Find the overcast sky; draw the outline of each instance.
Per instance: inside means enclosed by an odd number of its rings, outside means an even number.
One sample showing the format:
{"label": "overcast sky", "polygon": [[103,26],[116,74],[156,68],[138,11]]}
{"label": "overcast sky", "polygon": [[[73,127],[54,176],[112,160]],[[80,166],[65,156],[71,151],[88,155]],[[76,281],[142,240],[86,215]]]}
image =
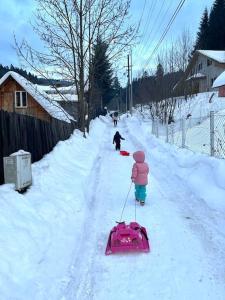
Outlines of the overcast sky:
{"label": "overcast sky", "polygon": [[[12,65],[19,66],[17,55],[13,47],[14,43],[13,33],[15,33],[18,39],[26,38],[31,42],[34,47],[38,47],[39,42],[32,30],[29,22],[33,17],[33,12],[35,8],[35,0],[0,0],[0,63],[4,65]],[[146,0],[145,8],[144,6],[145,0],[132,0],[131,12],[132,16],[131,21],[138,21],[143,13],[140,30],[141,36],[141,42],[136,48],[134,52],[134,65],[141,66],[143,58],[148,58],[163,32],[168,22],[180,0]],[[210,8],[214,1],[212,0],[186,0],[185,4],[173,24],[163,44],[169,43],[170,39],[176,39],[181,33],[184,28],[188,28],[194,37],[195,37],[204,8],[206,7]]]}

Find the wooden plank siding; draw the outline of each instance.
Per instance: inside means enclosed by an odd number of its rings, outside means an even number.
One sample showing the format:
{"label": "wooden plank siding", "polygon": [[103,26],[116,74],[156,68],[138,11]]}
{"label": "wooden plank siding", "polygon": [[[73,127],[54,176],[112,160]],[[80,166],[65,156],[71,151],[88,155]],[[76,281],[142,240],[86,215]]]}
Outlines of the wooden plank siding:
{"label": "wooden plank siding", "polygon": [[0,109],[1,109],[8,112],[15,112],[21,114],[30,116],[35,117],[42,120],[50,122],[52,118],[47,111],[45,111],[41,105],[29,94],[27,92],[27,108],[16,108],[15,105],[15,92],[18,91],[25,91],[24,88],[11,77],[10,77],[6,79],[6,81],[1,85],[0,90]]}
{"label": "wooden plank siding", "polygon": [[3,164],[3,157],[8,156],[14,152],[22,149],[31,153],[32,158],[32,162],[40,160],[43,156],[51,151],[58,141],[62,141],[69,138],[72,133],[76,127],[76,123],[74,122],[69,123],[58,120],[53,117],[52,122],[48,122],[32,117],[25,115],[12,112],[7,112],[3,110],[0,110],[0,184],[4,183]]}

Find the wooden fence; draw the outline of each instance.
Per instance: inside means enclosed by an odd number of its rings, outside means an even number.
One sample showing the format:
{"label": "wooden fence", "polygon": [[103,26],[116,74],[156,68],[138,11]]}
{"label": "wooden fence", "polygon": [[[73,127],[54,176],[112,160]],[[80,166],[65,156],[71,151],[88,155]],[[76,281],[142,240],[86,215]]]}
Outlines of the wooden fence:
{"label": "wooden fence", "polygon": [[51,123],[40,120],[33,117],[28,116],[14,113],[9,113],[0,109],[0,184],[4,183],[3,164],[3,157],[8,156],[12,153],[22,149],[31,153],[32,158],[32,162],[38,161],[46,154],[51,151],[56,144],[60,140],[64,140],[68,139],[71,134],[76,127],[76,123],[68,123],[54,119],[53,119]]}

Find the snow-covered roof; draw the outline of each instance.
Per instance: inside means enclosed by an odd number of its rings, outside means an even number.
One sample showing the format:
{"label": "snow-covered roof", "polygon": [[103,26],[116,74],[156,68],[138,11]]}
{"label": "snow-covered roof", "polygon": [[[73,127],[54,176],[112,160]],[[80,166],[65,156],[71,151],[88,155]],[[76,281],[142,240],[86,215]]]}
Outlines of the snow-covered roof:
{"label": "snow-covered roof", "polygon": [[36,85],[32,83],[19,74],[15,72],[11,71],[8,71],[0,80],[0,86],[4,83],[7,78],[11,76],[14,80],[20,84],[39,104],[53,117],[60,120],[70,123],[70,120],[74,120],[74,118],[67,113],[60,105],[57,101],[55,101],[50,97],[43,90],[39,89],[38,85]]}
{"label": "snow-covered roof", "polygon": [[22,150],[18,150],[18,151],[11,154],[10,156],[16,156],[21,155],[30,154],[30,152],[25,151],[21,149]]}
{"label": "snow-covered roof", "polygon": [[76,102],[78,101],[78,96],[74,94],[48,94],[48,96],[53,100],[61,102],[60,101]]}
{"label": "snow-covered roof", "polygon": [[37,87],[43,91],[44,91],[48,94],[59,94],[57,93],[65,94],[76,94],[76,89],[74,85],[67,86],[61,87],[56,87],[48,85],[47,86],[41,85],[36,85]]}
{"label": "snow-covered roof", "polygon": [[209,50],[198,50],[196,51],[216,61],[220,63],[225,63],[225,51]]}
{"label": "snow-covered roof", "polygon": [[207,76],[201,73],[197,73],[195,74],[194,74],[186,79],[186,81],[194,79],[199,79],[204,78]]}
{"label": "snow-covered roof", "polygon": [[225,85],[225,71],[219,75],[214,82],[212,87],[215,88]]}

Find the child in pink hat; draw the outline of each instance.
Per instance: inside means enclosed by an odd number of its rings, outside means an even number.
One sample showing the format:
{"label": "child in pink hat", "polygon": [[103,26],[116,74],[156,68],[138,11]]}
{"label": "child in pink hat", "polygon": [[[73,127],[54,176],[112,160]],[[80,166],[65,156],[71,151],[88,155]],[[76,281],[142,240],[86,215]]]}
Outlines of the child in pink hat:
{"label": "child in pink hat", "polygon": [[148,165],[145,161],[145,155],[143,151],[138,151],[133,154],[133,157],[135,161],[135,162],[132,169],[132,174],[131,178],[132,180],[135,184],[135,196],[137,201],[140,201],[140,204],[143,205],[145,204],[146,194],[146,186],[148,183],[148,177],[149,169]]}

